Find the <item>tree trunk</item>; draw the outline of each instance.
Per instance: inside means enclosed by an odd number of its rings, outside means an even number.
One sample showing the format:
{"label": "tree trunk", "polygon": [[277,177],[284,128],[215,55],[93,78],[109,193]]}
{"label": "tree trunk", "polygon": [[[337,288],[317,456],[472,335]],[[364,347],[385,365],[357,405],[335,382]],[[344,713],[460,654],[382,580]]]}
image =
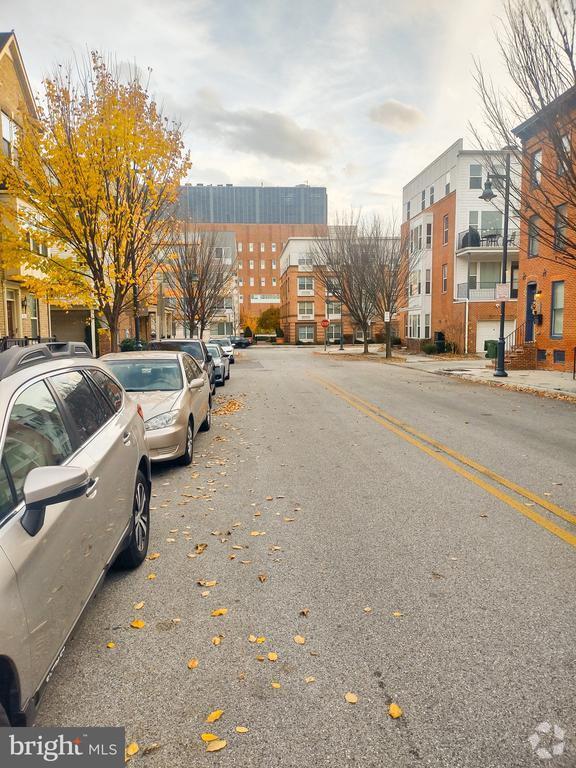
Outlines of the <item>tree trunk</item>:
{"label": "tree trunk", "polygon": [[368,344],[368,334],[369,326],[367,325],[363,327],[363,354],[367,354],[369,353]]}
{"label": "tree trunk", "polygon": [[391,333],[391,322],[389,321],[385,323],[385,332],[386,354],[387,359],[392,357]]}

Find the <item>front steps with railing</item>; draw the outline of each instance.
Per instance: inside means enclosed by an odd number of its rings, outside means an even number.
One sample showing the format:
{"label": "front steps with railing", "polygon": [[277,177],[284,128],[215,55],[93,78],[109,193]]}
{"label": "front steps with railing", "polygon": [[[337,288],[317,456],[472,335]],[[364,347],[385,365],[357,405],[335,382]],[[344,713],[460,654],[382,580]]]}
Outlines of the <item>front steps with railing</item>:
{"label": "front steps with railing", "polygon": [[525,341],[526,322],[513,330],[505,339],[505,367],[510,370],[535,370],[537,367],[537,351],[534,341]]}

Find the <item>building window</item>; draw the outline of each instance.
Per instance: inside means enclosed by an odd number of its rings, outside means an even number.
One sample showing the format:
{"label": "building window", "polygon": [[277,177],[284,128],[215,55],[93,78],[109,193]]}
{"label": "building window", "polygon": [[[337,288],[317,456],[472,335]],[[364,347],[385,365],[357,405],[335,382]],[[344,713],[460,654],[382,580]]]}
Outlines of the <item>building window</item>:
{"label": "building window", "polygon": [[469,167],[469,189],[482,189],[482,166],[478,164],[471,164]]}
{"label": "building window", "polygon": [[240,293],[239,299],[239,303],[243,303],[244,299],[243,295],[241,294]]}
{"label": "building window", "polygon": [[410,218],[410,202],[409,200],[406,204],[406,220],[409,220]]}
{"label": "building window", "polygon": [[565,351],[563,350],[553,350],[553,362],[556,364],[564,364],[565,362]]}
{"label": "building window", "polygon": [[276,253],[276,244],[277,243],[273,242],[271,244],[271,249],[272,253]]}
{"label": "building window", "polygon": [[303,343],[307,343],[314,342],[315,325],[299,325],[298,328],[298,341]]}
{"label": "building window", "polygon": [[243,268],[243,264],[242,260],[238,260],[237,263],[237,267],[239,270]]}
{"label": "building window", "polygon": [[260,270],[265,269],[265,260],[260,260]]}
{"label": "building window", "polygon": [[253,243],[249,243],[249,251],[251,254],[254,250],[254,245]]}
{"label": "building window", "polygon": [[277,262],[274,258],[271,262],[272,269],[274,269],[274,271],[277,267]]}
{"label": "building window", "polygon": [[428,296],[431,292],[431,270],[432,269],[428,268],[425,271],[425,292]]}
{"label": "building window", "polygon": [[566,203],[565,203],[556,207],[555,212],[554,243],[554,248],[558,250],[565,250],[567,245],[566,234],[568,224],[567,217],[567,211],[568,207]]}
{"label": "building window", "polygon": [[537,349],[537,361],[540,362],[545,362],[547,358],[547,350],[545,349]]}
{"label": "building window", "polygon": [[511,266],[511,286],[510,299],[517,299],[518,295],[519,277],[518,266],[519,268],[518,262],[513,262]]}
{"label": "building window", "polygon": [[551,310],[551,337],[556,338],[562,338],[563,334],[564,299],[564,281],[557,281],[552,283]]}
{"label": "building window", "polygon": [[276,287],[277,283],[277,279],[276,277],[272,277],[272,286],[275,287]]}
{"label": "building window", "polygon": [[265,252],[265,243],[261,242],[260,245],[260,252],[263,253]]}
{"label": "building window", "polygon": [[2,144],[1,149],[3,154],[14,161],[16,158],[16,154],[14,144],[16,138],[17,126],[15,122],[5,113],[1,111],[1,124]]}
{"label": "building window", "polygon": [[249,269],[252,270],[254,269],[254,260],[249,260]]}
{"label": "building window", "polygon": [[243,280],[242,278],[238,278],[238,285],[239,287],[243,287]]}
{"label": "building window", "polygon": [[531,258],[537,257],[539,252],[539,237],[540,217],[536,215],[530,218],[528,229],[528,257]]}
{"label": "building window", "polygon": [[448,244],[449,230],[449,217],[447,213],[443,218],[443,238],[442,242],[443,246]]}
{"label": "building window", "polygon": [[341,303],[337,301],[326,301],[326,313],[328,318],[333,317],[340,317],[341,313]]}
{"label": "building window", "polygon": [[570,166],[572,162],[571,155],[571,149],[570,138],[567,134],[561,137],[561,146],[558,154],[557,173],[559,177],[565,175],[566,171]]}
{"label": "building window", "polygon": [[434,204],[435,198],[435,191],[434,186],[432,186],[430,187],[429,196],[429,204],[432,205]]}
{"label": "building window", "polygon": [[445,189],[445,193],[447,196],[450,192],[451,184],[451,176],[450,172],[447,172],[446,176]]}
{"label": "building window", "polygon": [[432,246],[432,223],[427,223],[426,226],[426,247],[429,248]]}
{"label": "building window", "polygon": [[302,294],[304,292],[309,293],[313,292],[313,277],[298,277],[298,292]]}
{"label": "building window", "polygon": [[254,277],[250,277],[249,280],[249,284],[252,288],[254,285]]}
{"label": "building window", "polygon": [[243,245],[242,242],[238,242],[237,245],[237,252],[240,253],[241,253],[243,249]]}
{"label": "building window", "polygon": [[531,160],[531,183],[533,187],[541,185],[542,175],[542,150],[538,150],[533,153]]}
{"label": "building window", "polygon": [[446,264],[442,264],[442,293],[447,293],[448,287],[448,265]]}
{"label": "building window", "polygon": [[330,323],[327,330],[327,340],[330,342],[335,343],[340,341],[341,333],[341,323]]}
{"label": "building window", "polygon": [[303,302],[298,302],[298,319],[308,319],[313,318],[314,314],[314,301],[305,301]]}
{"label": "building window", "polygon": [[408,334],[409,338],[416,339],[420,339],[420,313],[415,314],[411,314],[409,317],[408,330]]}
{"label": "building window", "polygon": [[261,287],[265,287],[266,283],[266,281],[265,277],[261,277],[260,280],[260,285]]}
{"label": "building window", "polygon": [[421,294],[420,270],[413,270],[410,275],[409,288],[409,295],[412,297]]}
{"label": "building window", "polygon": [[425,314],[424,327],[424,338],[429,340],[430,336],[430,314]]}
{"label": "building window", "polygon": [[426,191],[424,190],[422,190],[421,195],[421,210],[424,210],[426,207]]}

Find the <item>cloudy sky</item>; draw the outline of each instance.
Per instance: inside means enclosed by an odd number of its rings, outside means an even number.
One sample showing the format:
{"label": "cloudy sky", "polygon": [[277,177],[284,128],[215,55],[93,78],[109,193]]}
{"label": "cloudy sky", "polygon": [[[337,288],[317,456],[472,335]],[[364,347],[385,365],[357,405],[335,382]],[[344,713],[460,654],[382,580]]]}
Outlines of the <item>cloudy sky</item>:
{"label": "cloudy sky", "polygon": [[470,142],[468,121],[478,121],[481,114],[472,78],[473,56],[479,56],[497,77],[499,64],[493,29],[501,12],[501,0],[257,0],[101,0],[97,3],[80,3],[76,0],[19,0],[0,9],[0,31],[15,30],[34,89],[40,91],[42,76],[56,64],[93,48],[152,70],[152,89],[167,113],[181,120],[194,165],[189,177],[190,182],[280,185],[306,182],[327,186],[331,213],[351,206],[389,214],[400,203],[402,186],[460,135]]}

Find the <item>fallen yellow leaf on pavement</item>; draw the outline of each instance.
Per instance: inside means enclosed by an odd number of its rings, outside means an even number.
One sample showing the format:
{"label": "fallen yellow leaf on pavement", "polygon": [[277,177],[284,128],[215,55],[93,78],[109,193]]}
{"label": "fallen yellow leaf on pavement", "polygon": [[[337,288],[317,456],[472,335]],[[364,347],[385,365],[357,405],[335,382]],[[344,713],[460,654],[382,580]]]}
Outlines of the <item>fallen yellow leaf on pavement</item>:
{"label": "fallen yellow leaf on pavement", "polygon": [[272,682],[271,685],[274,689],[279,689],[281,688],[281,684],[277,682]]}
{"label": "fallen yellow leaf on pavement", "polygon": [[148,560],[151,561],[158,559],[160,557],[160,553],[156,552],[149,554],[147,557]]}
{"label": "fallen yellow leaf on pavement", "polygon": [[258,580],[262,583],[266,582],[268,577],[267,576],[266,574],[262,573],[260,574],[258,574]]}
{"label": "fallen yellow leaf on pavement", "polygon": [[254,635],[252,634],[248,636],[248,641],[251,643],[256,643],[257,639],[258,638]]}
{"label": "fallen yellow leaf on pavement", "polygon": [[139,746],[136,742],[132,742],[125,747],[125,752],[126,756],[130,757],[138,753],[139,751]]}
{"label": "fallen yellow leaf on pavement", "polygon": [[214,617],[224,616],[227,614],[228,610],[227,608],[219,608],[212,611],[211,616]]}
{"label": "fallen yellow leaf on pavement", "polygon": [[316,678],[313,676],[309,676],[305,678],[305,682],[308,683],[312,683],[316,681]]}
{"label": "fallen yellow leaf on pavement", "polygon": [[224,711],[220,709],[217,709],[212,712],[207,716],[206,721],[207,723],[211,723],[215,722],[220,719]]}
{"label": "fallen yellow leaf on pavement", "polygon": [[223,636],[221,635],[217,635],[212,638],[212,641],[211,641],[213,645],[218,646],[220,645],[223,638]]}
{"label": "fallen yellow leaf on pavement", "polygon": [[214,752],[219,751],[226,747],[227,743],[226,740],[217,739],[219,740],[212,741],[208,743],[206,748],[206,752]]}
{"label": "fallen yellow leaf on pavement", "polygon": [[215,741],[220,739],[217,735],[210,733],[202,733],[200,737],[204,742],[210,742]]}
{"label": "fallen yellow leaf on pavement", "polygon": [[199,662],[197,658],[193,658],[188,661],[187,666],[191,670],[195,669],[199,666]]}
{"label": "fallen yellow leaf on pavement", "polygon": [[390,703],[388,713],[391,718],[396,719],[402,716],[403,712],[400,706],[395,703]]}
{"label": "fallen yellow leaf on pavement", "polygon": [[347,692],[344,697],[346,701],[347,702],[351,704],[356,704],[358,701],[358,696],[355,694],[351,692]]}
{"label": "fallen yellow leaf on pavement", "polygon": [[300,645],[304,645],[305,643],[306,642],[304,637],[300,635],[297,635],[293,638],[295,643]]}
{"label": "fallen yellow leaf on pavement", "polygon": [[147,577],[148,580],[152,580],[156,579],[156,574],[154,573],[149,573]]}
{"label": "fallen yellow leaf on pavement", "polygon": [[258,644],[262,644],[264,643],[266,638],[262,636],[260,636],[256,638],[256,643]]}
{"label": "fallen yellow leaf on pavement", "polygon": [[195,545],[195,552],[196,554],[200,554],[204,552],[208,546],[208,544],[204,543],[200,543]]}
{"label": "fallen yellow leaf on pavement", "polygon": [[133,607],[135,610],[139,610],[143,608],[145,604],[144,600],[139,602],[134,604]]}
{"label": "fallen yellow leaf on pavement", "polygon": [[142,620],[133,620],[130,624],[131,627],[137,629],[141,629],[145,626],[145,622]]}
{"label": "fallen yellow leaf on pavement", "polygon": [[246,727],[242,726],[236,726],[235,731],[240,734],[248,733],[249,731],[250,730]]}
{"label": "fallen yellow leaf on pavement", "polygon": [[116,648],[116,644],[113,642],[108,642],[106,646],[107,648],[112,649]]}
{"label": "fallen yellow leaf on pavement", "polygon": [[397,617],[402,617],[403,615],[400,611],[396,611],[392,613],[392,616]]}
{"label": "fallen yellow leaf on pavement", "polygon": [[278,658],[278,654],[274,652],[270,652],[267,656],[269,660],[273,662],[277,660]]}

